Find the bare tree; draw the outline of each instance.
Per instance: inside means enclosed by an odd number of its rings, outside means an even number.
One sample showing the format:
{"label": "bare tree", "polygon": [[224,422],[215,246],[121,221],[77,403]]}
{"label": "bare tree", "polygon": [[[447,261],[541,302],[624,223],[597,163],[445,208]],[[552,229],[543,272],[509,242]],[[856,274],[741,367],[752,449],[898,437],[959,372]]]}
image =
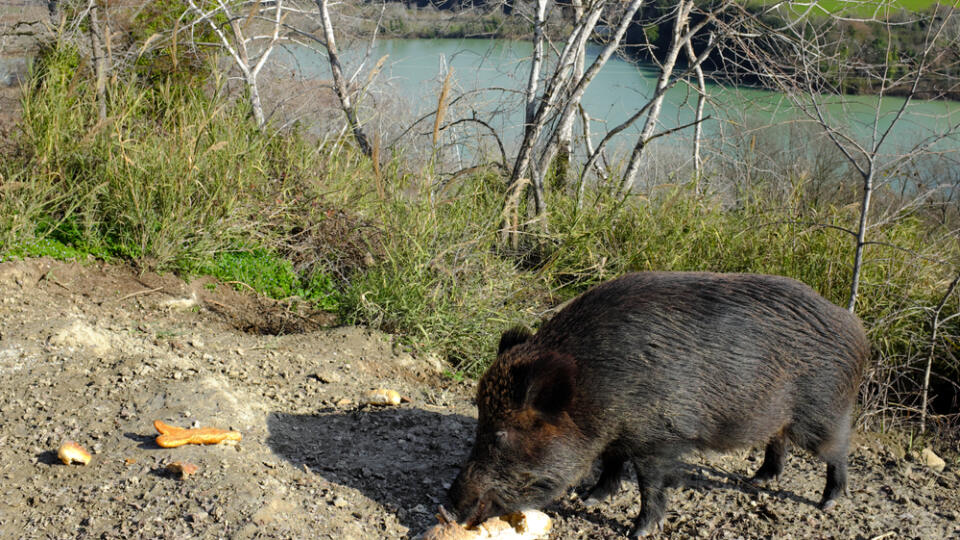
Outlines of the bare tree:
{"label": "bare tree", "polygon": [[340,61],[336,41],[328,7],[328,0],[315,0],[319,11],[319,15],[324,37],[323,44],[326,50],[334,82],[334,89],[341,104],[342,109],[346,117],[349,128],[362,152],[369,157],[373,156],[373,148],[358,119],[355,102],[347,82],[343,74],[343,70]]}
{"label": "bare tree", "polygon": [[[555,185],[560,186],[566,183],[570,165],[571,155],[573,151],[573,139],[574,125],[577,115],[569,115],[564,124],[558,127],[558,154],[554,164],[555,168],[554,173]],[[580,48],[574,60],[573,76],[575,80],[583,77],[585,66],[585,50]],[[589,137],[589,120],[586,116],[585,110],[580,107],[579,98],[571,104],[581,113],[581,120],[584,124],[584,130],[585,143],[588,147],[588,152],[591,144]],[[572,0],[573,25],[580,24],[585,12],[584,9],[583,0]]]}
{"label": "bare tree", "polygon": [[[620,182],[619,192],[624,195],[630,191],[640,167],[643,152],[649,142],[659,135],[655,134],[666,90],[681,80],[686,76],[674,77],[674,71],[680,52],[687,50],[690,40],[708,25],[714,22],[719,14],[725,11],[731,6],[731,2],[723,2],[713,11],[709,13],[698,23],[690,25],[690,16],[694,6],[694,0],[680,0],[676,7],[673,28],[670,45],[660,66],[660,72],[654,94],[648,105],[645,122],[631,155],[627,168]],[[697,69],[712,49],[708,46],[701,53],[701,57],[694,57],[690,62],[690,69]],[[695,124],[699,124],[702,118],[698,118]]]}
{"label": "bare tree", "polygon": [[525,131],[532,130],[537,108],[538,88],[544,53],[544,28],[546,13],[547,0],[536,0],[536,7],[534,19],[533,50],[525,96]]}
{"label": "bare tree", "polygon": [[[533,198],[533,216],[535,220],[545,212],[544,179],[558,155],[566,153],[570,127],[577,114],[582,112],[580,100],[589,85],[611,56],[621,48],[623,38],[644,1],[634,0],[625,5],[597,0],[584,6],[552,69],[545,77],[544,89],[537,103],[536,113],[528,118],[508,186],[512,189],[521,178],[527,177]],[[734,4],[730,1],[721,2],[699,13],[695,23],[690,19],[695,7],[694,0],[681,0],[671,12],[673,33],[671,41],[659,65],[660,73],[653,94],[625,121],[609,130],[596,147],[588,144],[586,162],[580,167],[579,192],[589,171],[595,169],[609,141],[641,119],[646,118],[626,171],[618,183],[621,193],[629,193],[640,166],[640,159],[647,144],[658,137],[703,122],[702,109],[697,119],[688,125],[660,130],[659,116],[667,90],[697,71],[716,45],[712,39],[695,55],[689,58],[687,68],[678,72],[675,68],[679,54],[686,50],[690,56],[689,43],[696,36],[718,22],[718,18]],[[586,70],[577,69],[578,59],[583,57],[586,43],[604,13],[614,20],[602,51]],[[510,236],[515,245],[518,231],[507,229],[507,222],[520,223],[519,219],[505,220],[502,233],[505,240]],[[518,214],[518,207],[505,210],[505,215]],[[508,201],[519,205],[520,198],[508,195]],[[584,117],[585,129],[589,129],[588,120]]]}
{"label": "bare tree", "polygon": [[[960,153],[960,122],[951,118],[925,119],[932,126],[911,141],[898,140],[895,134],[911,120],[914,102],[921,98],[935,98],[953,94],[960,88],[957,72],[960,46],[960,35],[953,31],[960,15],[956,9],[938,4],[928,12],[916,12],[906,16],[889,3],[879,2],[871,16],[854,19],[848,16],[808,12],[798,15],[784,11],[779,18],[784,23],[776,28],[758,23],[750,37],[765,36],[762,48],[745,39],[739,45],[740,63],[736,69],[757,76],[771,88],[785,93],[799,111],[820,128],[861,178],[861,197],[858,221],[851,231],[855,241],[847,308],[853,312],[856,306],[871,222],[872,200],[877,188],[903,181],[905,168],[926,158]],[[886,43],[882,53],[870,59],[848,49],[850,21],[870,25]],[[870,119],[862,126],[850,121],[848,107],[855,102],[846,96],[845,90],[863,85],[876,96],[871,103]],[[894,33],[907,26],[916,27],[923,41],[912,56],[895,49]],[[943,188],[935,186],[919,186],[918,198],[929,197],[929,191]],[[891,110],[889,96],[895,96],[900,101]]]}
{"label": "bare tree", "polygon": [[114,74],[122,73],[136,57],[143,54],[156,40],[157,35],[152,36],[145,42],[139,43],[129,37],[130,28],[137,17],[149,4],[150,0],[67,0],[50,3],[51,16],[64,16],[63,25],[60,29],[62,39],[68,40],[89,56],[94,74],[94,86],[98,117],[101,122],[107,118],[108,83]]}
{"label": "bare tree", "polygon": [[[539,170],[544,170],[546,165],[553,157],[552,153],[546,160],[533,161],[536,146],[544,130],[559,116],[558,125],[564,125],[573,114],[578,111],[577,105],[592,80],[618,48],[634,15],[643,4],[643,0],[632,0],[623,13],[614,33],[599,56],[582,76],[574,80],[573,69],[576,58],[584,48],[606,6],[604,0],[595,0],[589,6],[585,14],[568,37],[537,103],[536,111],[526,125],[508,185],[508,192],[515,190],[520,179],[528,175],[533,177],[531,188],[533,192],[535,215],[540,216],[546,208],[543,192],[543,174],[530,170],[533,164]],[[520,197],[508,196],[504,216],[519,214]],[[508,223],[520,220],[506,219],[501,232],[505,240],[509,237],[516,244],[518,231],[508,231]]]}
{"label": "bare tree", "polygon": [[[245,85],[252,113],[257,125],[261,130],[265,128],[266,122],[258,78],[276,46],[282,39],[281,31],[287,12],[284,6],[284,0],[275,0],[265,4],[258,0],[188,0],[189,9],[185,15],[188,27],[194,35],[193,43],[198,44],[195,31],[198,25],[206,25],[219,40],[216,44],[227,52],[240,73]],[[263,25],[266,21],[266,30],[261,33],[256,33]]]}
{"label": "bare tree", "polygon": [[[693,65],[694,72],[696,77],[697,87],[696,86],[697,100],[695,114],[695,121],[692,150],[695,173],[697,176],[698,193],[700,184],[700,176],[702,173],[702,161],[701,148],[703,129],[704,110],[707,97],[706,83],[704,73],[701,64],[697,62],[697,56],[694,49],[693,40],[687,40],[684,45],[688,62]],[[711,32],[708,37],[706,47],[710,48],[713,41],[713,36]]]}

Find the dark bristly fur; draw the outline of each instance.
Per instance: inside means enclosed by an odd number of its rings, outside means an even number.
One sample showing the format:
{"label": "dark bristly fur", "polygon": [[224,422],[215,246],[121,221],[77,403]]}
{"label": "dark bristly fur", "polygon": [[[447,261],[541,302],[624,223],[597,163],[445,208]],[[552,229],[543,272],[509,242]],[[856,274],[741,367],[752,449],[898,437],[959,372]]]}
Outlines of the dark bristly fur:
{"label": "dark bristly fur", "polygon": [[766,442],[765,460],[754,477],[764,480],[780,474],[788,440],[822,458],[827,463],[827,479],[820,506],[828,510],[846,487],[846,468],[852,413],[870,345],[857,318],[793,279],[761,275],[691,273],[636,273],[602,284],[574,300],[533,335],[523,329],[508,330],[501,339],[498,357],[480,380],[477,397],[479,420],[474,448],[449,494],[461,518],[475,524],[492,515],[546,505],[588,472],[594,460],[601,459],[602,473],[586,502],[594,504],[616,490],[625,461],[635,464],[643,502],[631,535],[640,537],[659,527],[665,512],[666,494],[680,456],[694,449],[728,450]]}

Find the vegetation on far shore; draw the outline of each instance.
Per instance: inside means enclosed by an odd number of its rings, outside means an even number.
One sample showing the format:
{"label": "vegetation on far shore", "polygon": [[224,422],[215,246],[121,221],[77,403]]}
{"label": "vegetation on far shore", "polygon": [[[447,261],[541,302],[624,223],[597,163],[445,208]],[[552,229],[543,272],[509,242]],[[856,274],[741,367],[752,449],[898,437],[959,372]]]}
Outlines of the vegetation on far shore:
{"label": "vegetation on far shore", "polygon": [[[914,12],[931,10],[936,3],[931,0],[895,0],[884,10],[875,2],[832,0],[818,3],[818,9],[808,12],[804,7],[794,6],[794,10],[814,19],[829,14],[841,12],[850,16],[825,36],[825,42],[837,45],[832,53],[846,59],[857,59],[865,72],[837,74],[838,81],[824,81],[830,84],[841,84],[844,92],[850,94],[871,94],[881,91],[871,71],[889,59],[906,60],[922,56],[927,29],[923,22],[912,16]],[[412,39],[431,38],[466,39],[480,38],[529,39],[533,24],[521,15],[505,15],[499,7],[439,10],[431,6],[426,8],[406,7],[400,2],[391,2],[380,8],[365,5],[359,8],[363,14],[357,30],[360,35],[371,36],[376,32],[381,36]],[[634,57],[641,61],[646,61],[668,49],[672,20],[662,16],[674,7],[674,2],[659,0],[648,4],[634,29],[629,32],[625,42]],[[960,101],[960,88],[945,87],[939,75],[952,78],[960,74],[957,53],[943,55],[935,62],[929,76],[920,81],[921,94]],[[747,84],[755,82],[755,76],[742,66],[729,64],[719,50],[708,62],[709,76],[716,80]],[[546,30],[558,38],[565,35],[572,13],[558,9],[552,12]],[[780,26],[790,10],[783,9],[764,15],[772,27]],[[910,88],[911,80],[902,80],[899,84],[883,90],[887,95],[904,95]],[[772,3],[765,0],[746,2],[747,8],[757,10]],[[869,21],[871,17],[888,17],[896,23],[888,26]],[[898,73],[889,73],[891,79],[898,80]],[[756,45],[763,46],[764,40],[757,40]]]}
{"label": "vegetation on far shore", "polygon": [[[859,0],[819,0],[816,7],[826,13],[841,13],[864,16],[874,15],[878,10],[888,9],[895,10],[908,10],[915,11],[927,9],[938,3],[938,0],[887,0],[883,2]],[[750,0],[747,5],[767,6],[773,4],[775,0]],[[811,4],[804,2],[797,5],[793,8],[798,11],[805,9]]]}
{"label": "vegetation on far shore", "polygon": [[394,38],[419,39],[475,39],[479,38],[526,39],[530,36],[531,23],[522,17],[506,15],[499,9],[449,10],[440,10],[431,6],[423,9],[405,7],[402,3],[387,3],[382,9],[371,5],[359,7],[364,15],[357,30],[361,35],[370,36],[376,32],[383,36]]}

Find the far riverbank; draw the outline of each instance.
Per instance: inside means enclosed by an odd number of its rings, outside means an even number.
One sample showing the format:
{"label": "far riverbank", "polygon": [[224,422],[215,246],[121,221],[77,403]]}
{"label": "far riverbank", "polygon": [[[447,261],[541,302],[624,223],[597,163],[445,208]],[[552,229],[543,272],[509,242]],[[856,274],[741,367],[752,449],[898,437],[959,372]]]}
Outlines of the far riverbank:
{"label": "far riverbank", "polygon": [[[845,95],[877,95],[882,91],[884,95],[903,97],[912,94],[919,99],[942,99],[960,102],[960,51],[945,50],[940,54],[931,55],[929,75],[920,78],[915,91],[912,78],[902,78],[905,65],[912,59],[922,55],[926,29],[922,21],[911,21],[908,11],[894,16],[893,25],[841,20],[827,35],[826,40],[846,44],[835,53],[850,59],[851,65],[860,65],[863,74],[854,69],[843,74],[842,80],[825,80],[826,86],[839,88]],[[515,13],[505,13],[500,8],[440,9],[431,6],[420,8],[413,4],[394,2],[383,7],[365,6],[360,8],[363,14],[358,30],[361,35],[401,39],[473,39],[480,38],[531,41],[532,25],[528,19]],[[625,54],[641,63],[652,63],[658,54],[667,51],[673,23],[656,5],[645,8],[626,34],[623,45]],[[750,87],[761,87],[761,82],[748,66],[741,65],[743,58],[732,64],[720,50],[708,58],[704,65],[707,76],[715,82]],[[552,42],[562,40],[572,29],[572,14],[562,8],[548,12],[546,31]],[[883,65],[887,58],[894,58],[896,64],[889,67],[888,80],[882,88],[880,79],[870,68]],[[751,42],[759,48],[766,47],[764,38]]]}

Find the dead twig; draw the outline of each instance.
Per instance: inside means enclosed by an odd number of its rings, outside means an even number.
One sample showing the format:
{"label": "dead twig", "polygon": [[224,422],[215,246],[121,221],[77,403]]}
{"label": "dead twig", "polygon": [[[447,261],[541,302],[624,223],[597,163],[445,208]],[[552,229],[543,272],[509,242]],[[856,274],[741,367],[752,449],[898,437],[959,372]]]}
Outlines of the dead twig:
{"label": "dead twig", "polygon": [[133,292],[116,299],[110,299],[104,300],[98,303],[99,307],[109,303],[114,302],[122,302],[125,300],[139,296],[150,294],[161,291],[164,287],[159,287]]}

